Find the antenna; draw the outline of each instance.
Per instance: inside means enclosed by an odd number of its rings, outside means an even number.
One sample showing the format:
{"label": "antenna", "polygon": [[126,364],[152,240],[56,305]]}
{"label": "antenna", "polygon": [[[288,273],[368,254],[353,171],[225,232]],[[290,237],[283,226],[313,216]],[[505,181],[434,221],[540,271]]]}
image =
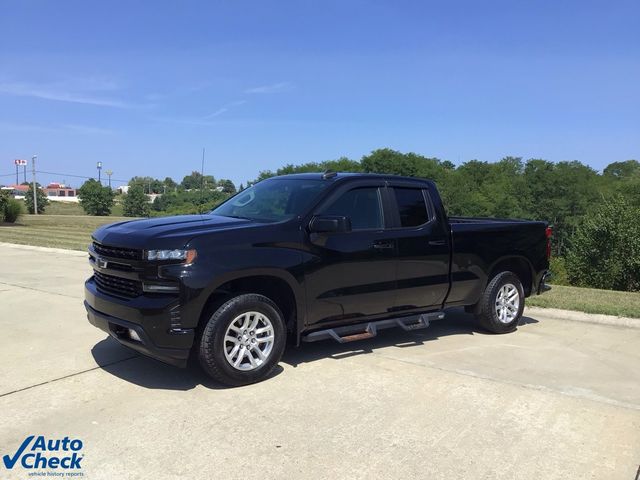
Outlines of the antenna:
{"label": "antenna", "polygon": [[205,196],[204,191],[205,179],[204,174],[205,152],[205,148],[204,146],[202,150],[201,171],[201,202],[202,202],[199,208],[201,214],[204,210]]}
{"label": "antenna", "polygon": [[333,178],[337,176],[337,172],[331,171],[332,170],[327,170],[323,173],[322,178],[324,180]]}

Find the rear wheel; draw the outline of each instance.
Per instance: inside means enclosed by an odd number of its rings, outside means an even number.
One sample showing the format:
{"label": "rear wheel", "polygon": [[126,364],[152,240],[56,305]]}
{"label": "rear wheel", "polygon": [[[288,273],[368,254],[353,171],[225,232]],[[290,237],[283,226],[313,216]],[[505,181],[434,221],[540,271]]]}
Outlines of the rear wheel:
{"label": "rear wheel", "polygon": [[206,373],[216,380],[227,385],[238,386],[257,382],[267,377],[280,360],[284,350],[286,338],[286,331],[280,310],[269,298],[256,294],[243,294],[229,300],[219,307],[208,320],[203,330],[199,346],[199,361]]}
{"label": "rear wheel", "polygon": [[489,283],[475,309],[476,318],[483,327],[493,333],[506,333],[515,330],[522,315],[524,307],[524,292],[522,284],[517,275],[512,272],[502,272],[494,277]]}

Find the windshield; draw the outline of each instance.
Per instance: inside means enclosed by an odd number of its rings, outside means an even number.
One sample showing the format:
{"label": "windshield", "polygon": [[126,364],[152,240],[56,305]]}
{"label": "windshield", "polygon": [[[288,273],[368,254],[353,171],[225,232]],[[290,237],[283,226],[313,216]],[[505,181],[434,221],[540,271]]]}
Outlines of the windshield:
{"label": "windshield", "polygon": [[331,183],[318,179],[297,179],[273,178],[264,180],[242,191],[214,209],[210,214],[232,217],[245,218],[265,222],[277,222],[290,219],[302,214],[305,210],[323,189]]}

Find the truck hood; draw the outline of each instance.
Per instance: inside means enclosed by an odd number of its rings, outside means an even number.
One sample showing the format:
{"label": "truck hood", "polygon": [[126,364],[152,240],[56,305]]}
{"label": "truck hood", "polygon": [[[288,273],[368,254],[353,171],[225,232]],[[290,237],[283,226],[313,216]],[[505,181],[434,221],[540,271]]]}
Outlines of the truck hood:
{"label": "truck hood", "polygon": [[158,248],[180,248],[196,235],[206,233],[239,228],[257,223],[250,220],[205,214],[206,215],[182,215],[129,221],[110,224],[101,227],[94,232],[92,236],[94,240],[107,245],[141,249]]}

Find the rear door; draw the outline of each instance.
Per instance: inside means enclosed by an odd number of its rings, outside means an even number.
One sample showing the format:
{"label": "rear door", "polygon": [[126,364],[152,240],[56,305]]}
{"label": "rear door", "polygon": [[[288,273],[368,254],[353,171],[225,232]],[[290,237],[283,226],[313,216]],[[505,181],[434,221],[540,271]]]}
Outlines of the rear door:
{"label": "rear door", "polygon": [[386,314],[394,306],[395,286],[395,237],[388,229],[389,214],[385,209],[385,182],[378,180],[351,182],[334,192],[314,210],[314,215],[335,215],[346,216],[351,219],[352,230],[348,232],[330,233],[306,233],[311,259],[305,263],[305,280],[308,300],[307,325],[313,327],[322,324],[336,324],[367,319]]}
{"label": "rear door", "polygon": [[450,242],[446,224],[438,219],[427,187],[421,183],[399,180],[390,182],[388,197],[392,214],[392,230],[397,252],[397,288],[395,309],[401,311],[417,311],[434,308],[439,308],[446,298],[449,286],[449,264]]}

